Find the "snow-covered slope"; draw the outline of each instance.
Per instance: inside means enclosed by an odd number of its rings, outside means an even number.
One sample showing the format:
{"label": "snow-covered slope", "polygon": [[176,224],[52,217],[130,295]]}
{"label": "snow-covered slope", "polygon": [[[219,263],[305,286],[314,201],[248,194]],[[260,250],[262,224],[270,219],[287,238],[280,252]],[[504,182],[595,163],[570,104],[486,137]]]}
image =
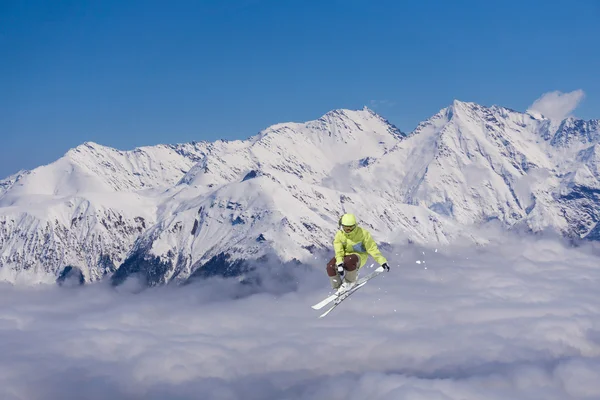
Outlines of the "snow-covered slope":
{"label": "snow-covered slope", "polygon": [[407,205],[399,205],[392,199],[377,198],[357,191],[359,187],[346,180],[346,171],[362,168],[371,160],[382,156],[406,136],[368,108],[359,111],[341,110],[332,111],[318,120],[302,124],[291,123],[276,125],[243,142],[232,142],[230,147],[211,152],[183,178],[171,197],[162,204],[160,224],[149,230],[141,237],[124,268],[118,272],[117,278],[142,270],[148,272],[146,278],[154,283],[187,278],[198,268],[226,253],[237,259],[256,259],[273,252],[284,261],[306,261],[317,250],[329,247],[339,216],[344,210],[357,213],[384,241],[397,240],[399,235],[414,241],[436,241],[447,242],[462,235],[476,241],[452,221],[436,215],[433,211]]}
{"label": "snow-covered slope", "polygon": [[456,101],[406,135],[371,110],[335,110],[312,122],[277,124],[246,140],[148,147],[122,152],[89,142],[79,146],[54,163],[0,181],[0,269],[47,271],[56,275],[67,265],[81,267],[86,280],[96,280],[116,270],[115,279],[119,281],[134,273],[142,273],[150,284],[186,279],[198,269],[241,259],[256,259],[272,253],[284,261],[309,259],[317,250],[329,248],[341,212],[354,212],[380,242],[486,242],[471,228],[494,219],[507,228],[516,227],[537,231],[550,228],[575,237],[600,238],[599,218],[598,121],[564,120],[558,127],[540,115]]}
{"label": "snow-covered slope", "polygon": [[576,156],[571,158],[572,162],[565,163],[567,167],[562,169],[569,171],[564,174],[557,199],[566,220],[571,228],[572,232],[581,237],[596,240],[600,240],[600,196],[600,144],[597,143],[577,152]]}
{"label": "snow-covered slope", "polygon": [[51,164],[18,174],[2,182],[3,190],[0,194],[0,268],[10,268],[20,270],[43,270],[57,275],[66,266],[76,266],[82,269],[87,280],[95,280],[114,270],[119,266],[139,235],[156,222],[156,208],[155,193],[160,193],[177,182],[204,154],[207,143],[197,143],[174,146],[160,146],[140,148],[133,151],[124,152],[92,143],[86,143],[68,152],[63,158]]}

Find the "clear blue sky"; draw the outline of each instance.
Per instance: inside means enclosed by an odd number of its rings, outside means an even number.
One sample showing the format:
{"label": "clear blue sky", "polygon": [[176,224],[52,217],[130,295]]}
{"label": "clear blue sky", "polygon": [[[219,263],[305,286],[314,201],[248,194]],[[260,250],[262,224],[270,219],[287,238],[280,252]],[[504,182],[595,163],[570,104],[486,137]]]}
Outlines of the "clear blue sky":
{"label": "clear blue sky", "polygon": [[545,1],[253,0],[186,1],[84,0],[60,1],[0,0],[0,177],[48,163],[86,140],[125,150],[144,145],[205,140],[246,138],[276,122],[312,120],[335,108],[360,108],[366,104],[407,132],[455,99],[488,105],[497,104],[524,111],[536,98],[548,91],[584,90],[586,97],[574,114],[585,119],[600,118],[600,0]]}

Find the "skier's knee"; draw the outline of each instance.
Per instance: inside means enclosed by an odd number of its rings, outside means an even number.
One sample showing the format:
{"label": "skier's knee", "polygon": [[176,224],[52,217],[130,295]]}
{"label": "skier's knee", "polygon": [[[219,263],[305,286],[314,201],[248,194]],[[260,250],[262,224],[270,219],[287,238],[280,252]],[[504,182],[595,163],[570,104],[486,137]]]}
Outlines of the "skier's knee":
{"label": "skier's knee", "polygon": [[344,258],[344,268],[348,271],[353,271],[357,269],[358,268],[359,258],[357,255],[353,254],[352,255],[346,256]]}
{"label": "skier's knee", "polygon": [[337,275],[336,265],[335,262],[335,258],[332,258],[327,265],[326,269],[328,276],[333,277]]}

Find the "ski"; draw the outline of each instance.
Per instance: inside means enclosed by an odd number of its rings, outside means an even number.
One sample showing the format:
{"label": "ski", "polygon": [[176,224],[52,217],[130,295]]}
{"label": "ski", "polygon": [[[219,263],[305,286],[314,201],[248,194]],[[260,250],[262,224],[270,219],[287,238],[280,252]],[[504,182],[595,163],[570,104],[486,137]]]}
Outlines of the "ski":
{"label": "ski", "polygon": [[318,310],[322,308],[338,297],[338,295],[334,293],[320,302],[310,307],[316,310]]}
{"label": "ski", "polygon": [[[336,293],[333,293],[333,294],[329,296],[320,302],[310,307],[316,310],[318,310],[322,308],[340,296]],[[372,273],[362,278],[358,278],[357,285],[358,285],[367,280],[369,280],[365,278],[369,278],[375,271],[372,272]],[[371,264],[368,268],[372,268],[373,264]]]}
{"label": "ski", "polygon": [[[339,295],[334,293],[315,305],[310,307],[316,310],[321,309],[331,302],[343,296],[348,293],[352,292],[365,284],[369,280],[373,278],[378,275],[384,271],[383,267],[379,267],[364,277],[358,279],[356,284],[349,292],[343,293]],[[373,265],[371,263],[370,269]]]}
{"label": "ski", "polygon": [[333,305],[322,314],[318,318],[322,318],[329,314],[334,309],[352,294],[367,283],[367,281],[378,275],[384,271],[383,267],[379,267],[374,271],[370,274],[366,276],[364,281],[361,283],[359,283],[348,291],[342,294],[335,300]]}

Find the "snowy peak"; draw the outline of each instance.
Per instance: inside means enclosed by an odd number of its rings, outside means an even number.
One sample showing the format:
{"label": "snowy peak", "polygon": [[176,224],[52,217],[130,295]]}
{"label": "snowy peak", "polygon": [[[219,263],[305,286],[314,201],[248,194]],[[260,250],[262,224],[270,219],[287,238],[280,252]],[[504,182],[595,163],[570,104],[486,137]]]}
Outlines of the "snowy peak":
{"label": "snowy peak", "polygon": [[176,183],[187,171],[205,155],[208,144],[204,142],[178,145],[162,145],[142,147],[129,151],[122,151],[88,142],[68,152],[66,157],[80,167],[90,172],[114,191],[135,190],[169,187]]}
{"label": "snowy peak", "polygon": [[454,100],[450,106],[442,109],[437,113],[428,119],[420,123],[414,131],[410,134],[411,136],[425,131],[430,133],[439,132],[449,123],[458,124],[464,124],[468,125],[474,123],[479,125],[494,124],[502,126],[504,124],[504,120],[513,116],[518,118],[523,114],[501,107],[496,106],[488,107],[482,106],[475,103]]}
{"label": "snowy peak", "polygon": [[204,158],[188,172],[181,182],[196,187],[213,188],[236,181],[242,181],[247,174],[260,174],[276,181],[283,181],[282,175],[289,174],[313,182],[320,182],[329,175],[333,168],[342,164],[351,164],[367,157],[379,157],[396,144],[404,135],[394,126],[371,110],[366,108],[362,110],[334,110],[313,121],[302,123],[282,123],[271,126],[245,141],[224,144],[217,147],[209,147]]}
{"label": "snowy peak", "polygon": [[588,144],[600,142],[600,120],[591,120],[587,121],[570,117],[561,122],[554,136],[551,141],[551,145],[558,147],[568,147],[575,144]]}
{"label": "snowy peak", "polygon": [[330,111],[318,119],[304,123],[285,123],[273,125],[262,131],[253,140],[258,141],[267,136],[282,136],[287,137],[299,135],[305,140],[309,140],[315,144],[327,143],[332,144],[338,143],[347,144],[355,140],[367,139],[367,135],[373,135],[385,143],[393,142],[405,136],[400,130],[388,121],[366,107],[361,110],[338,109]]}
{"label": "snowy peak", "polygon": [[529,115],[507,108],[494,105],[489,107],[470,102],[465,102],[454,100],[451,106],[448,107],[446,112],[449,120],[458,121],[465,123],[474,122],[485,125],[494,126],[502,128],[508,123],[513,122],[524,126],[526,121],[532,118]]}
{"label": "snowy peak", "polygon": [[28,173],[28,171],[27,171],[22,170],[4,179],[0,180],[0,197],[8,190],[24,175]]}
{"label": "snowy peak", "polygon": [[364,131],[368,133],[374,133],[382,131],[390,135],[396,139],[401,139],[407,135],[402,133],[399,129],[374,111],[365,106],[362,110],[357,110],[339,109],[328,112],[316,121],[328,124],[332,134],[338,133],[340,127],[342,132],[349,130],[355,129],[359,131]]}
{"label": "snowy peak", "polygon": [[[490,164],[502,169],[512,169],[522,174],[531,166],[548,166],[548,158],[544,151],[540,149],[537,143],[539,135],[540,121],[533,119],[530,115],[498,106],[486,107],[473,103],[461,102],[455,100],[451,106],[442,110],[428,121],[417,128],[422,130],[426,128],[432,129],[440,134],[438,150],[442,152],[447,151],[458,151],[466,163],[472,162],[481,154]],[[504,159],[503,163],[497,162]],[[504,163],[505,167],[499,166]]]}
{"label": "snowy peak", "polygon": [[573,162],[570,158],[563,163],[563,170],[568,171],[560,183],[560,189],[555,197],[561,207],[561,212],[568,223],[572,234],[577,237],[593,240],[600,240],[600,144],[595,144],[577,152]]}
{"label": "snowy peak", "polygon": [[476,114],[487,113],[491,110],[491,108],[482,106],[475,103],[469,102],[460,101],[455,99],[449,106],[443,109],[436,115],[440,114],[445,116],[448,121],[463,118],[473,118]]}
{"label": "snowy peak", "polygon": [[524,183],[529,172],[535,169],[552,169],[553,162],[540,143],[538,132],[539,122],[528,115],[499,106],[485,107],[472,103],[454,101],[451,105],[420,124],[408,138],[397,144],[396,148],[362,174],[368,182],[377,170],[377,179],[371,184],[388,193],[393,192],[400,202],[422,206],[439,214],[447,216],[463,224],[477,224],[492,219],[498,219],[506,226],[510,226],[523,219],[532,209],[531,192]]}
{"label": "snowy peak", "polygon": [[590,190],[595,190],[600,191],[600,144],[595,144],[578,152],[575,158],[575,163],[571,171],[567,176],[564,185],[572,189],[574,187],[584,187]]}
{"label": "snowy peak", "polygon": [[21,174],[16,184],[7,185],[11,181],[6,181],[3,196],[15,197],[36,195],[58,197],[96,193],[118,192],[157,188],[164,188],[174,185],[205,153],[207,143],[196,143],[170,146],[164,145],[137,148],[130,151],[121,151],[91,142],[87,142],[70,150],[60,159],[52,163]]}

